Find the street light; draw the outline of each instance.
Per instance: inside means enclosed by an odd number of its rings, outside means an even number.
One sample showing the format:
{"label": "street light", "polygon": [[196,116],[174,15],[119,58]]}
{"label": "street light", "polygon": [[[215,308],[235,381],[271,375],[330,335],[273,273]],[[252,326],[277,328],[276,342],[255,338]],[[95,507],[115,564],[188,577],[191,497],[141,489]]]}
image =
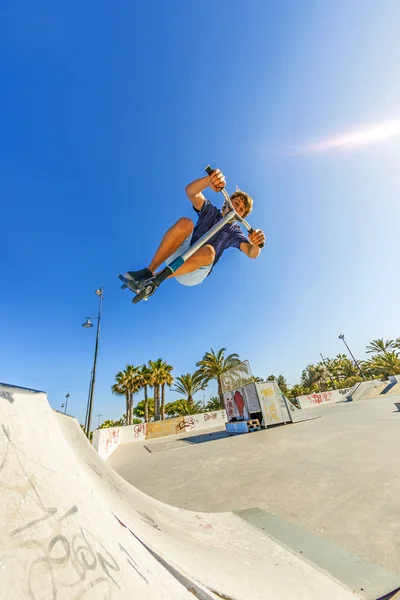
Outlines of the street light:
{"label": "street light", "polygon": [[102,414],[101,413],[97,415],[98,419],[98,429],[100,426],[100,419],[102,416]]}
{"label": "street light", "polygon": [[337,337],[343,341],[354,362],[359,371],[361,375],[364,380],[366,379],[362,371],[360,366],[353,355],[350,349],[345,340],[344,334],[341,334]]}
{"label": "street light", "polygon": [[97,359],[101,316],[103,296],[103,288],[98,288],[95,292],[99,299],[99,309],[97,317],[86,317],[86,321],[82,325],[82,327],[87,328],[93,327],[93,325],[90,321],[90,319],[97,320],[97,328],[95,348],[93,367],[91,374],[87,407],[85,425],[85,430],[87,438],[89,439],[90,433],[90,429],[92,414],[92,409],[93,405],[95,384]]}
{"label": "street light", "polygon": [[65,405],[64,402],[61,406],[61,408],[64,408],[65,406],[64,414],[66,414],[67,408],[68,400],[70,396],[69,392],[68,392],[65,397],[66,398]]}

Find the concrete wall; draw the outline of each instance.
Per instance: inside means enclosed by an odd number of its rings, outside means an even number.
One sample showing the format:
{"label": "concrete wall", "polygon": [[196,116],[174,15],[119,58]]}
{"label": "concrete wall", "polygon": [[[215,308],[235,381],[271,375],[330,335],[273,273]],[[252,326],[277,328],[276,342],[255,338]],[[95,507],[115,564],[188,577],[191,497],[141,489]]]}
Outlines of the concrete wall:
{"label": "concrete wall", "polygon": [[340,390],[335,390],[324,392],[320,392],[302,396],[296,398],[301,409],[310,408],[323,404],[327,404],[346,400],[346,398],[351,388],[345,388]]}
{"label": "concrete wall", "polygon": [[97,429],[93,434],[93,446],[105,461],[120,444],[130,443],[160,437],[181,433],[206,430],[220,425],[222,427],[225,423],[227,419],[225,410],[209,412],[199,414],[156,421],[120,427],[101,429]]}

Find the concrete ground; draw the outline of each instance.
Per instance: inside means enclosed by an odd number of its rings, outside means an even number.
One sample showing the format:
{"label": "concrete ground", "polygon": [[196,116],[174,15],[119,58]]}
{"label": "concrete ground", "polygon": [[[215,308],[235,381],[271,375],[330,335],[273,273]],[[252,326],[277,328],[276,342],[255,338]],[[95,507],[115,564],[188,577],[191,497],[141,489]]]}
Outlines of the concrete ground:
{"label": "concrete ground", "polygon": [[301,411],[302,415],[318,417],[304,422],[271,428],[259,432],[229,437],[222,431],[193,435],[183,434],[120,446],[107,462],[113,469],[134,486],[163,502],[194,511],[212,512],[242,510],[257,507],[285,521],[337,544],[351,553],[395,573],[400,573],[400,415],[393,402],[400,402],[400,395],[362,401],[329,405]]}

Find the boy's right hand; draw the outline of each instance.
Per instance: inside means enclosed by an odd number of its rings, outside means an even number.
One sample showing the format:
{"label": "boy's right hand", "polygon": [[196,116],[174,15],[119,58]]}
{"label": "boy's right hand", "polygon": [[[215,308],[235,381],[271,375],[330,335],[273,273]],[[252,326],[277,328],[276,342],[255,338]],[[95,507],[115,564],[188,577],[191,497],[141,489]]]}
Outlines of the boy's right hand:
{"label": "boy's right hand", "polygon": [[212,174],[208,176],[209,180],[209,187],[214,190],[212,191],[219,192],[225,187],[226,183],[225,178],[223,174],[219,169],[215,169]]}

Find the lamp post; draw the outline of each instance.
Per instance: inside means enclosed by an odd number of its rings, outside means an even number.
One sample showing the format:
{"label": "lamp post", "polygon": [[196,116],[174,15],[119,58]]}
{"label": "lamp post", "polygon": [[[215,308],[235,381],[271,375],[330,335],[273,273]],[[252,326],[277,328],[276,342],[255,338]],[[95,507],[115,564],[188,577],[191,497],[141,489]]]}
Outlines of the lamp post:
{"label": "lamp post", "polygon": [[[88,440],[90,436],[90,427],[91,423],[92,413],[94,394],[96,375],[96,369],[97,361],[100,326],[102,306],[103,296],[103,288],[98,288],[95,292],[99,299],[99,309],[97,317],[92,317],[93,321],[97,319],[97,328],[95,348],[93,367],[91,374],[91,378],[90,383],[88,400],[87,407],[85,425],[85,430]],[[86,320],[82,327],[87,328],[93,327],[93,325],[90,321],[90,317],[86,317]]]}
{"label": "lamp post", "polygon": [[66,414],[67,408],[68,400],[70,396],[69,392],[68,392],[65,397],[66,398],[65,405],[64,402],[61,406],[61,408],[64,408],[64,414]]}
{"label": "lamp post", "polygon": [[97,415],[98,419],[98,429],[100,426],[100,419],[102,416],[102,414],[101,413]]}
{"label": "lamp post", "polygon": [[343,341],[354,362],[360,373],[360,374],[364,380],[366,379],[362,371],[360,366],[353,355],[348,345],[345,340],[344,334],[341,334],[337,337]]}

